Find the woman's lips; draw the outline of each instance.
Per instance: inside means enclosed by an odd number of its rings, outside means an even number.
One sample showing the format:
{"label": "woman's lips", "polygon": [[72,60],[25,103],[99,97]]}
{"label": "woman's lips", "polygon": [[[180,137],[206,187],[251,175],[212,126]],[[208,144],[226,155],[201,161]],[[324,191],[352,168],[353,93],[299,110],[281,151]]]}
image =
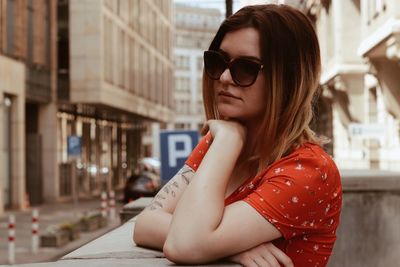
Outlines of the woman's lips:
{"label": "woman's lips", "polygon": [[241,100],[241,98],[237,97],[230,93],[225,91],[221,91],[217,94],[220,96],[233,98]]}

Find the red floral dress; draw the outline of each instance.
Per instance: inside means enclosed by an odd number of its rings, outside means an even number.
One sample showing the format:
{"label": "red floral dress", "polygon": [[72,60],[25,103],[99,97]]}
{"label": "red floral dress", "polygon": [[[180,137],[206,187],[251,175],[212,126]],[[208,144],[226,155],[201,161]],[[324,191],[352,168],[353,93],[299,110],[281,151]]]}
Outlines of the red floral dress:
{"label": "red floral dress", "polygon": [[[225,200],[225,205],[241,200],[246,202],[259,212],[265,219],[276,227],[282,234],[281,238],[272,242],[290,257],[296,267],[325,266],[332,252],[336,236],[336,232],[339,222],[342,200],[342,189],[339,171],[330,156],[318,145],[306,143],[285,157],[272,164],[255,177],[251,177],[247,180],[229,196]],[[196,171],[208,149],[212,141],[211,135],[207,134],[199,143],[188,158],[186,164]]]}

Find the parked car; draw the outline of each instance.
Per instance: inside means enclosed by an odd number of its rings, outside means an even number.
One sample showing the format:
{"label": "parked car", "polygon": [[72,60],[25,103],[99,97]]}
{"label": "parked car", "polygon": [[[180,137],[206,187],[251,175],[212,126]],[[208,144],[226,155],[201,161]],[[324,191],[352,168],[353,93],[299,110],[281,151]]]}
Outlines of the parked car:
{"label": "parked car", "polygon": [[152,197],[156,195],[161,185],[161,181],[159,173],[159,165],[154,164],[158,162],[153,159],[150,161],[145,158],[139,161],[137,173],[132,175],[127,178],[124,189],[124,204],[142,197]]}

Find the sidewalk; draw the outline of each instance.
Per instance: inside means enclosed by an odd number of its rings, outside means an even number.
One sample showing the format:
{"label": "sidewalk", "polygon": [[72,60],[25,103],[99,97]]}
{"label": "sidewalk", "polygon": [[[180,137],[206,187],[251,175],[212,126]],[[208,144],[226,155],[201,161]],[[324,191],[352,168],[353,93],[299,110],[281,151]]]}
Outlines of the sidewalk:
{"label": "sidewalk", "polygon": [[14,213],[16,221],[16,232],[15,245],[16,249],[15,260],[15,264],[53,261],[102,235],[120,225],[120,221],[118,215],[123,204],[116,202],[116,217],[113,221],[109,221],[107,226],[92,232],[81,232],[79,239],[72,241],[61,247],[55,248],[43,247],[39,247],[38,253],[34,254],[31,251],[31,210],[36,207],[39,211],[39,234],[44,233],[47,227],[51,225],[57,225],[64,223],[78,220],[85,212],[92,210],[100,209],[100,199],[94,199],[90,200],[79,200],[78,206],[73,203],[64,203],[46,204],[31,208],[26,211],[8,211],[0,217],[0,264],[8,264],[8,216]]}

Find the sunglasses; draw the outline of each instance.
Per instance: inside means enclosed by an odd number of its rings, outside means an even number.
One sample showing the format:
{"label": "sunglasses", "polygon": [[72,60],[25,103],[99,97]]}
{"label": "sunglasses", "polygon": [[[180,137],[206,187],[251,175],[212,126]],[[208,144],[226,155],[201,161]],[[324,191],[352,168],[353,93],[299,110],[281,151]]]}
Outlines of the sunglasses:
{"label": "sunglasses", "polygon": [[220,52],[211,50],[207,50],[209,51],[204,51],[204,65],[206,74],[213,80],[219,80],[223,72],[228,68],[235,84],[242,87],[247,87],[252,85],[256,81],[259,72],[264,66],[258,62],[254,60],[250,59],[246,57],[239,57],[229,60],[228,61],[227,57]]}

